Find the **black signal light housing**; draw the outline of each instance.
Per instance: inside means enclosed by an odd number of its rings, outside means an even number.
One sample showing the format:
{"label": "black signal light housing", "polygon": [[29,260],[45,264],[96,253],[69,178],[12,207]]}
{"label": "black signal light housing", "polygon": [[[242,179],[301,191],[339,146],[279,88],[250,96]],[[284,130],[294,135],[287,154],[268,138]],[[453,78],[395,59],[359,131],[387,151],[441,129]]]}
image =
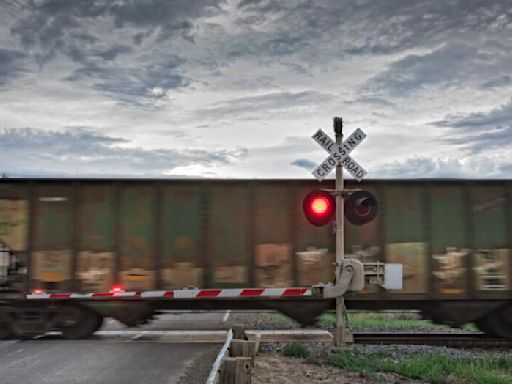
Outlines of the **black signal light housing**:
{"label": "black signal light housing", "polygon": [[357,226],[366,224],[374,220],[377,215],[379,210],[377,201],[373,195],[367,191],[355,191],[345,200],[344,211],[345,216],[350,223]]}

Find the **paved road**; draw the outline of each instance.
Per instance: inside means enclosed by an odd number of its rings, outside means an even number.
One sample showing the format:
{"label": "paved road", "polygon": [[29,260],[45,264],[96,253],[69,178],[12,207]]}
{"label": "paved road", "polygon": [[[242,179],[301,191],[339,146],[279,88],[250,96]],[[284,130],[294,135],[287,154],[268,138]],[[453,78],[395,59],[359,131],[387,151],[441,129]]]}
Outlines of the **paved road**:
{"label": "paved road", "polygon": [[162,314],[156,319],[143,327],[127,328],[116,320],[110,319],[105,320],[102,330],[142,329],[147,330],[196,330],[213,330],[228,329],[232,323],[233,317],[230,311],[196,312],[183,311],[181,312],[175,312]]}
{"label": "paved road", "polygon": [[[156,384],[192,384],[204,382],[220,345],[202,344],[177,344],[155,341],[132,340],[128,338],[113,339],[97,337],[89,340],[64,340],[57,336],[46,336],[35,340],[23,341],[0,341],[0,383],[5,384],[97,384],[151,383]],[[159,320],[143,328],[152,330],[165,329],[222,329],[227,327],[227,313],[221,312],[195,314],[187,313],[162,315]],[[108,320],[103,330],[125,329],[116,322]],[[189,379],[179,381],[182,375]]]}

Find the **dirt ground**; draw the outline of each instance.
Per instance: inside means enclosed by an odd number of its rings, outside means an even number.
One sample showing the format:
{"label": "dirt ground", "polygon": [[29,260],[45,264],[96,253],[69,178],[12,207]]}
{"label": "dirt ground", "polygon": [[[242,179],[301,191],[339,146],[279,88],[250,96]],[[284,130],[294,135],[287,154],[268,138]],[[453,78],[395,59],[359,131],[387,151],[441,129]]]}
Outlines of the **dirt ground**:
{"label": "dirt ground", "polygon": [[252,379],[252,384],[315,384],[319,383],[324,384],[372,384],[376,383],[397,384],[423,384],[423,382],[410,380],[394,374],[382,373],[372,373],[346,372],[333,366],[308,364],[302,359],[286,357],[274,352],[260,354],[256,357],[255,364],[255,370]]}

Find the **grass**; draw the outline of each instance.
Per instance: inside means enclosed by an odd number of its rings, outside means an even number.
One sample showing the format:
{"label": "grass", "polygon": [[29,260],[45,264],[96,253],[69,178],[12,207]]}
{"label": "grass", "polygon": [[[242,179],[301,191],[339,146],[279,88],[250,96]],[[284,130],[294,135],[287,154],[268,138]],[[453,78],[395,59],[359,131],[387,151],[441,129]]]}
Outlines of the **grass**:
{"label": "grass", "polygon": [[355,351],[349,351],[326,356],[327,363],[349,371],[374,372],[393,372],[409,378],[422,380],[437,384],[452,384],[456,383],[479,384],[512,384],[512,357],[507,356],[482,358],[478,359],[472,358],[461,358],[443,355],[439,353],[423,354],[411,354],[397,360],[388,352],[384,351],[373,353],[366,353]]}
{"label": "grass", "polygon": [[304,344],[296,343],[291,343],[285,345],[282,350],[282,353],[284,356],[300,358],[307,358],[310,356],[310,352],[308,348]]}
{"label": "grass", "polygon": [[[435,324],[428,320],[422,320],[417,313],[413,312],[349,312],[349,323],[353,329],[371,328],[388,329],[438,329],[447,328],[447,325]],[[336,322],[336,318],[335,313],[329,312],[322,315],[319,322],[320,326],[335,326]],[[469,330],[473,330],[476,328],[472,325],[468,325],[463,328]]]}

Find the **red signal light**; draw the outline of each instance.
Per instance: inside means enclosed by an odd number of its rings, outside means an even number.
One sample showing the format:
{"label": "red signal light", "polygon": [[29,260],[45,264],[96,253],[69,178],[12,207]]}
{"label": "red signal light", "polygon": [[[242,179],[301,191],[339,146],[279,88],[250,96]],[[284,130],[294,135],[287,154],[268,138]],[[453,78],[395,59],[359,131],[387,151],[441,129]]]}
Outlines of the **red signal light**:
{"label": "red signal light", "polygon": [[323,197],[316,197],[318,198],[314,198],[311,202],[311,208],[312,212],[318,215],[320,215],[325,214],[325,213],[329,208],[329,203],[327,199]]}
{"label": "red signal light", "polygon": [[308,221],[315,226],[322,226],[327,224],[332,217],[335,211],[335,199],[329,192],[321,190],[314,190],[307,194],[303,201],[303,210]]}

